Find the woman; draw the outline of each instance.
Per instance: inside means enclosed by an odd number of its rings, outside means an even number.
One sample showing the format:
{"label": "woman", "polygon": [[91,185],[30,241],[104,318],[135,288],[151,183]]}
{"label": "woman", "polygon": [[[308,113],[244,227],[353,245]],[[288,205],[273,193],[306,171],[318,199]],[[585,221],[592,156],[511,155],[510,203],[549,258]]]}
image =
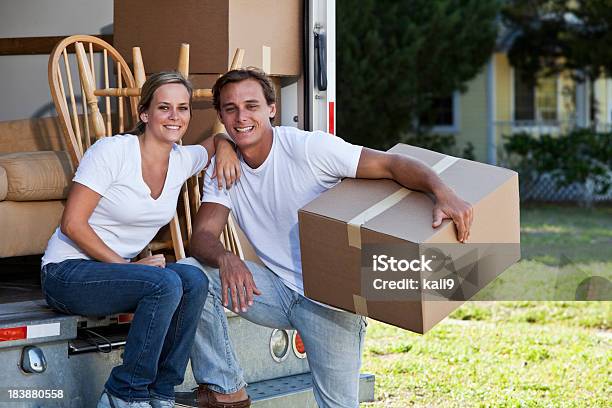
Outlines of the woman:
{"label": "woman", "polygon": [[190,83],[177,72],[163,72],[151,76],[144,84],[138,110],[140,120],[132,133],[101,139],[87,150],[75,174],[60,226],[52,236],[43,257],[42,285],[48,305],[62,312],[95,316],[135,311],[124,353],[123,364],[113,368],[97,407],[174,407],[174,386],[182,383],[199,316],[207,295],[208,281],[199,269],[188,265],[166,264],[162,254],[130,262],[151,240],[162,226],[168,223],[175,213],[179,192],[185,180],[205,167],[217,148],[216,172],[219,179],[224,178],[229,187],[239,173],[239,164],[232,146],[221,136],[207,139],[201,146],[182,146],[178,145],[190,122],[192,89]]}

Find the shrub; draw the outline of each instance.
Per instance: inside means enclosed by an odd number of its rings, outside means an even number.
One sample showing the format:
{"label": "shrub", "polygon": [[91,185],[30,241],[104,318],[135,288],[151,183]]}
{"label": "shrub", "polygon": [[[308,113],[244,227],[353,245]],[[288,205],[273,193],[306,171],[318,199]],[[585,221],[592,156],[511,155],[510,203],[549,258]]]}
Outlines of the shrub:
{"label": "shrub", "polygon": [[549,174],[558,185],[564,187],[577,183],[583,187],[587,204],[591,202],[593,194],[607,194],[612,184],[612,133],[598,133],[591,129],[577,129],[565,135],[559,136],[543,135],[537,138],[525,132],[503,137],[507,140],[504,146],[507,154],[506,164],[520,172],[522,183],[528,183],[537,182],[542,175]]}
{"label": "shrub", "polygon": [[500,5],[499,0],[412,0],[408,1],[388,0],[337,0],[336,5],[337,49],[337,133],[347,140],[360,145],[385,150],[394,145],[403,133],[414,130],[419,118],[431,110],[433,100],[450,96],[454,91],[466,89],[468,81],[480,73],[494,51],[497,34]]}

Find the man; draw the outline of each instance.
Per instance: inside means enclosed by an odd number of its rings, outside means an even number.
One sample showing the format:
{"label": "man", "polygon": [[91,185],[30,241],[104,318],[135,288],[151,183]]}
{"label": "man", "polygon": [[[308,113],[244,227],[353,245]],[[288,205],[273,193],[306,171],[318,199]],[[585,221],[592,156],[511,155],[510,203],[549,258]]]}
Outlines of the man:
{"label": "man", "polygon": [[[195,378],[199,385],[198,394],[199,406],[236,408],[250,406],[243,375],[231,346],[227,331],[227,323],[222,304],[250,321],[273,328],[298,330],[304,343],[313,378],[315,399],[320,407],[356,407],[358,403],[358,385],[361,354],[366,325],[365,318],[318,303],[303,296],[297,210],[346,177],[378,179],[384,178],[393,179],[408,188],[432,193],[436,199],[432,227],[438,227],[444,218],[451,218],[457,227],[458,239],[464,243],[468,238],[473,213],[470,205],[455,195],[430,168],[416,160],[349,144],[334,136],[320,132],[307,132],[288,127],[273,127],[270,123],[276,112],[274,89],[269,79],[263,72],[253,69],[242,69],[228,72],[219,79],[213,88],[213,103],[221,121],[236,144],[242,163],[242,176],[232,188],[223,191],[208,174],[204,188],[203,203],[196,218],[191,243],[191,253],[195,258],[188,258],[185,262],[201,266],[209,277],[211,294],[201,318],[191,358]],[[231,210],[264,265],[243,261],[222,247],[219,237]]]}

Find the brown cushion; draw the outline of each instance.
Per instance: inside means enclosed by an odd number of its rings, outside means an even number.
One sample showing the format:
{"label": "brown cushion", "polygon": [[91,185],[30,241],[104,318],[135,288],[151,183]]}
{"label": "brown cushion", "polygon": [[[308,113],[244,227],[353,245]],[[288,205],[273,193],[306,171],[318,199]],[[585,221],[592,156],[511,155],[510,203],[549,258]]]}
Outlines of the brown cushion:
{"label": "brown cushion", "polygon": [[64,201],[58,200],[48,201],[22,202],[6,201],[0,202],[0,232],[3,236],[0,240],[0,258],[15,256],[33,255],[43,253],[50,237],[59,224],[64,206]]}
{"label": "brown cushion", "polygon": [[0,201],[4,200],[7,194],[8,186],[7,174],[3,167],[0,167]]}
{"label": "brown cushion", "polygon": [[6,172],[8,185],[5,200],[16,201],[29,201],[62,199],[66,198],[73,173],[73,169],[67,153],[63,151],[41,151],[37,152],[28,152],[5,154],[0,154],[0,165]]}

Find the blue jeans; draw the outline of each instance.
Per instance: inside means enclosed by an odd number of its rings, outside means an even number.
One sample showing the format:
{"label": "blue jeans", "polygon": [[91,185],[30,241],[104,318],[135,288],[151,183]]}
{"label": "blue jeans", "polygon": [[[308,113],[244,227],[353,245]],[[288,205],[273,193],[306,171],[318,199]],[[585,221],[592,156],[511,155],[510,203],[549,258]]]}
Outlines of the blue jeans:
{"label": "blue jeans", "polygon": [[[247,265],[262,295],[255,296],[254,303],[245,313],[239,312],[241,316],[254,323],[273,328],[284,329],[297,329],[302,337],[313,378],[315,399],[320,407],[337,407],[354,408],[358,406],[359,371],[361,363],[361,354],[366,327],[366,319],[360,316],[322,306],[287,287],[274,273],[264,266],[246,261]],[[201,267],[209,279],[211,300],[204,306],[191,355],[191,362],[195,380],[200,384],[209,384],[212,390],[222,393],[233,393],[246,385],[228,334],[228,323],[221,301],[221,289],[218,269],[202,266],[193,258],[186,258],[179,263]]]}
{"label": "blue jeans", "polygon": [[200,314],[206,299],[208,288],[208,279],[199,269],[183,264],[169,264],[164,268],[135,264],[116,264],[80,259],[72,259],[58,263],[45,265],[41,273],[43,290],[48,304],[61,312],[89,316],[103,316],[123,312],[134,312],[124,352],[123,364],[114,368],[105,386],[108,392],[128,402],[148,400],[152,397],[169,400],[174,399],[174,386],[182,383]]}

